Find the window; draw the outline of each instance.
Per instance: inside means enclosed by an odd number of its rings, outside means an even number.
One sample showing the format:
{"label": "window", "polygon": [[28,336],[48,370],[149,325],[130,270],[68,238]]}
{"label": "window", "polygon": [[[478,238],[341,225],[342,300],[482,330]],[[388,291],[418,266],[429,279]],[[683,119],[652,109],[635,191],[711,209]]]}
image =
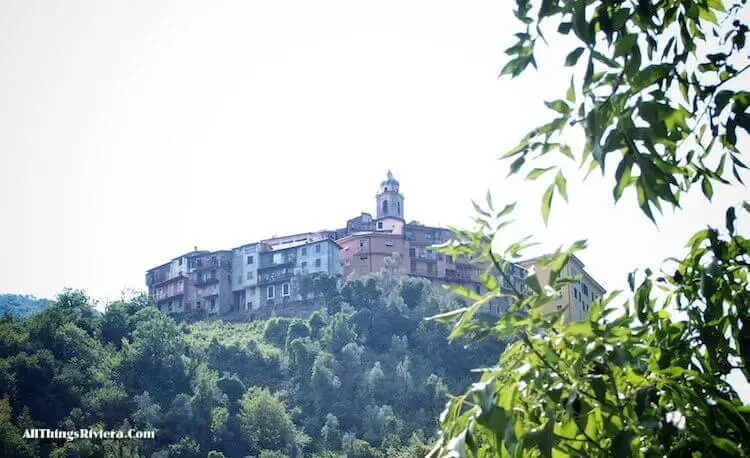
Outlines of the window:
{"label": "window", "polygon": [[400,202],[397,201],[396,206],[397,204],[397,214],[400,215],[401,215],[401,207]]}
{"label": "window", "polygon": [[307,266],[307,262],[305,261],[304,261],[301,263],[301,267],[304,268],[308,267]]}
{"label": "window", "polygon": [[199,300],[197,301],[196,302],[196,309],[199,310],[201,309],[201,301]]}
{"label": "window", "polygon": [[362,256],[361,255],[360,260],[365,261],[367,261],[369,259],[368,256]]}
{"label": "window", "polygon": [[181,266],[183,263],[183,258],[179,258],[178,262],[178,266],[179,265]]}
{"label": "window", "polygon": [[409,251],[409,255],[412,257],[416,257],[416,249],[414,248],[410,248]]}
{"label": "window", "polygon": [[364,247],[364,241],[360,240],[359,245],[360,247]]}
{"label": "window", "polygon": [[307,254],[307,247],[302,247],[301,250],[300,255],[302,256],[306,256]]}
{"label": "window", "polygon": [[382,203],[382,212],[385,216],[388,212],[388,201],[386,200],[385,199]]}
{"label": "window", "polygon": [[211,308],[212,310],[215,309],[216,305],[216,300],[215,298],[211,298],[210,305],[211,303]]}
{"label": "window", "polygon": [[248,257],[247,255],[247,264],[250,265],[254,264],[254,257],[253,255],[249,255]]}
{"label": "window", "polygon": [[248,309],[252,308],[252,301],[247,301],[249,302],[246,302],[245,306],[245,310],[250,310]]}
{"label": "window", "polygon": [[315,267],[321,267],[321,259],[316,259],[315,262]]}
{"label": "window", "polygon": [[270,285],[272,286],[268,286],[267,291],[267,298],[269,299],[273,299],[275,296],[275,290],[274,285]]}
{"label": "window", "polygon": [[476,294],[481,294],[480,290],[480,286],[479,285],[475,285],[475,290]]}
{"label": "window", "polygon": [[578,291],[578,290],[574,288],[574,296],[577,300],[579,298]]}
{"label": "window", "polygon": [[558,305],[560,304],[556,305],[556,310],[559,311],[562,309],[562,305]]}
{"label": "window", "polygon": [[237,277],[237,283],[242,283],[242,277],[243,276],[239,275]]}
{"label": "window", "polygon": [[589,295],[588,286],[585,284],[583,284],[583,294],[584,296],[588,296]]}
{"label": "window", "polygon": [[248,271],[246,275],[247,279],[248,280],[254,279],[253,278],[254,273],[252,271]]}
{"label": "window", "polygon": [[383,228],[383,224],[382,222],[378,222],[378,229],[382,229]]}
{"label": "window", "polygon": [[447,263],[451,263],[452,265],[453,261],[453,257],[451,255],[447,255],[446,257],[446,261]]}
{"label": "window", "polygon": [[321,246],[322,246],[321,244],[317,244],[315,247],[315,252],[317,253],[321,253]]}
{"label": "window", "polygon": [[283,283],[282,286],[282,296],[286,297],[290,296],[290,283]]}

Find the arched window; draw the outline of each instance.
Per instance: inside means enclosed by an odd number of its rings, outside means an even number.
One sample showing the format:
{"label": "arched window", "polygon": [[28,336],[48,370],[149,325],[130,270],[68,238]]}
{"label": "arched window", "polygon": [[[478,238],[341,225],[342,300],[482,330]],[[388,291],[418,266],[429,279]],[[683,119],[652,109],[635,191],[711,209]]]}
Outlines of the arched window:
{"label": "arched window", "polygon": [[400,215],[401,215],[401,207],[400,202],[397,202],[397,214]]}
{"label": "arched window", "polygon": [[388,202],[387,200],[383,200],[382,205],[382,211],[384,215],[388,213]]}

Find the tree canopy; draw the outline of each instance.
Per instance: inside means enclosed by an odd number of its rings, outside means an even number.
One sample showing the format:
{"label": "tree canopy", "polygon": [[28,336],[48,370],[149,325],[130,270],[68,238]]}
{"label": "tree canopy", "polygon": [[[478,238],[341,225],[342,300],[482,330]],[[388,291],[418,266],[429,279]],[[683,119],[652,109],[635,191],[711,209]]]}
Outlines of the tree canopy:
{"label": "tree canopy", "polygon": [[[686,241],[686,254],[667,259],[659,269],[637,269],[628,276],[629,292],[615,291],[593,302],[587,321],[566,323],[563,312],[542,313],[566,286],[581,281],[581,276],[565,276],[563,267],[587,245],[579,240],[542,259],[541,265],[550,271],[549,285],[541,285],[535,272],[527,278],[528,291],[516,291],[509,312],[489,324],[473,318],[484,302],[498,293],[506,262],[519,258],[533,242],[530,237],[498,249],[495,244],[515,207],[513,202],[497,211],[488,192],[485,205],[476,204],[478,230],[457,232],[462,241],[441,247],[446,253],[471,255],[490,264],[484,277],[488,295],[474,297],[471,306],[434,317],[440,322],[454,322],[451,338],[501,338],[513,342],[465,393],[454,398],[441,415],[442,435],[432,456],[747,456],[750,452],[750,410],[728,378],[732,372],[749,382],[750,326],[748,275],[750,241],[737,225],[739,212],[750,212],[747,202],[727,209],[724,227],[702,229]],[[682,198],[697,185],[709,201],[714,195],[714,184],[742,185],[744,165],[737,138],[750,132],[750,95],[739,78],[750,66],[744,40],[749,29],[742,16],[746,2],[696,1],[663,1],[657,2],[517,0],[515,14],[521,28],[502,73],[517,77],[538,64],[533,54],[540,41],[557,44],[554,34],[569,35],[575,44],[564,60],[574,71],[569,90],[558,99],[545,102],[556,118],[528,133],[504,158],[510,160],[511,174],[524,174],[528,181],[552,176],[543,193],[541,215],[548,222],[554,194],[568,199],[564,161],[574,159],[590,173],[597,171],[611,181],[614,202],[632,187],[642,213],[657,225],[663,204],[679,208]],[[578,151],[567,143],[578,132],[582,133],[586,144]]]}

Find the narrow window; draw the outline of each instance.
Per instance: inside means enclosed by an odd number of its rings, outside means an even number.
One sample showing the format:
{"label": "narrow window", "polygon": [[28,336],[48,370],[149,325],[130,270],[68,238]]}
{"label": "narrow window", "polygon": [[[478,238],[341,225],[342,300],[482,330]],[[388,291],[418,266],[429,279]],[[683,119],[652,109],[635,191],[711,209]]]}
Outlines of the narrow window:
{"label": "narrow window", "polygon": [[267,287],[267,298],[269,299],[273,299],[275,295],[275,289],[273,285]]}
{"label": "narrow window", "polygon": [[290,295],[290,284],[288,283],[283,283],[282,286],[282,296],[286,296],[285,297]]}
{"label": "narrow window", "polygon": [[385,199],[382,203],[382,212],[385,216],[388,212],[388,201],[386,200]]}
{"label": "narrow window", "polygon": [[320,253],[321,251],[321,244],[317,244],[315,247],[315,251],[316,253]]}
{"label": "narrow window", "polygon": [[383,224],[382,222],[378,222],[378,229],[382,229],[383,228]]}
{"label": "narrow window", "polygon": [[400,202],[397,201],[396,206],[397,204],[397,214],[400,215],[401,215],[401,207]]}
{"label": "narrow window", "polygon": [[315,262],[315,267],[321,267],[321,259],[316,259]]}
{"label": "narrow window", "polygon": [[254,264],[254,257],[253,255],[249,255],[248,257],[247,255],[247,264],[249,265]]}
{"label": "narrow window", "polygon": [[302,247],[301,250],[301,256],[306,256],[307,254],[307,247]]}

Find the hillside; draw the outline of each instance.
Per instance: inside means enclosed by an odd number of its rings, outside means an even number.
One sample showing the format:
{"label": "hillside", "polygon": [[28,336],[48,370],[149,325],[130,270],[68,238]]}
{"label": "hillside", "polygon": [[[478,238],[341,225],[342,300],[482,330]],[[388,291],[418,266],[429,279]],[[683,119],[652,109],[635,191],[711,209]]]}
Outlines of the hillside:
{"label": "hillside", "polygon": [[50,305],[54,301],[47,299],[39,298],[29,295],[7,294],[0,294],[0,316],[4,315],[7,313],[17,317],[25,317],[38,312]]}
{"label": "hillside", "polygon": [[[447,341],[448,327],[423,318],[457,306],[454,302],[426,281],[387,272],[349,282],[338,290],[329,279],[321,277],[315,283],[316,292],[324,297],[325,307],[306,318],[271,318],[247,323],[205,322],[176,322],[149,305],[145,295],[112,303],[103,316],[93,311],[90,299],[81,291],[66,291],[48,309],[25,320],[4,318],[0,323],[0,425],[0,448],[15,456],[70,456],[239,457],[243,456],[380,457],[422,457],[438,429],[437,420],[450,392],[463,391],[475,377],[469,370],[491,362],[491,355],[499,355],[504,344],[492,341],[473,348]],[[25,441],[20,437],[27,426],[73,430],[99,424],[108,429],[157,429],[155,440],[127,441]]]}

